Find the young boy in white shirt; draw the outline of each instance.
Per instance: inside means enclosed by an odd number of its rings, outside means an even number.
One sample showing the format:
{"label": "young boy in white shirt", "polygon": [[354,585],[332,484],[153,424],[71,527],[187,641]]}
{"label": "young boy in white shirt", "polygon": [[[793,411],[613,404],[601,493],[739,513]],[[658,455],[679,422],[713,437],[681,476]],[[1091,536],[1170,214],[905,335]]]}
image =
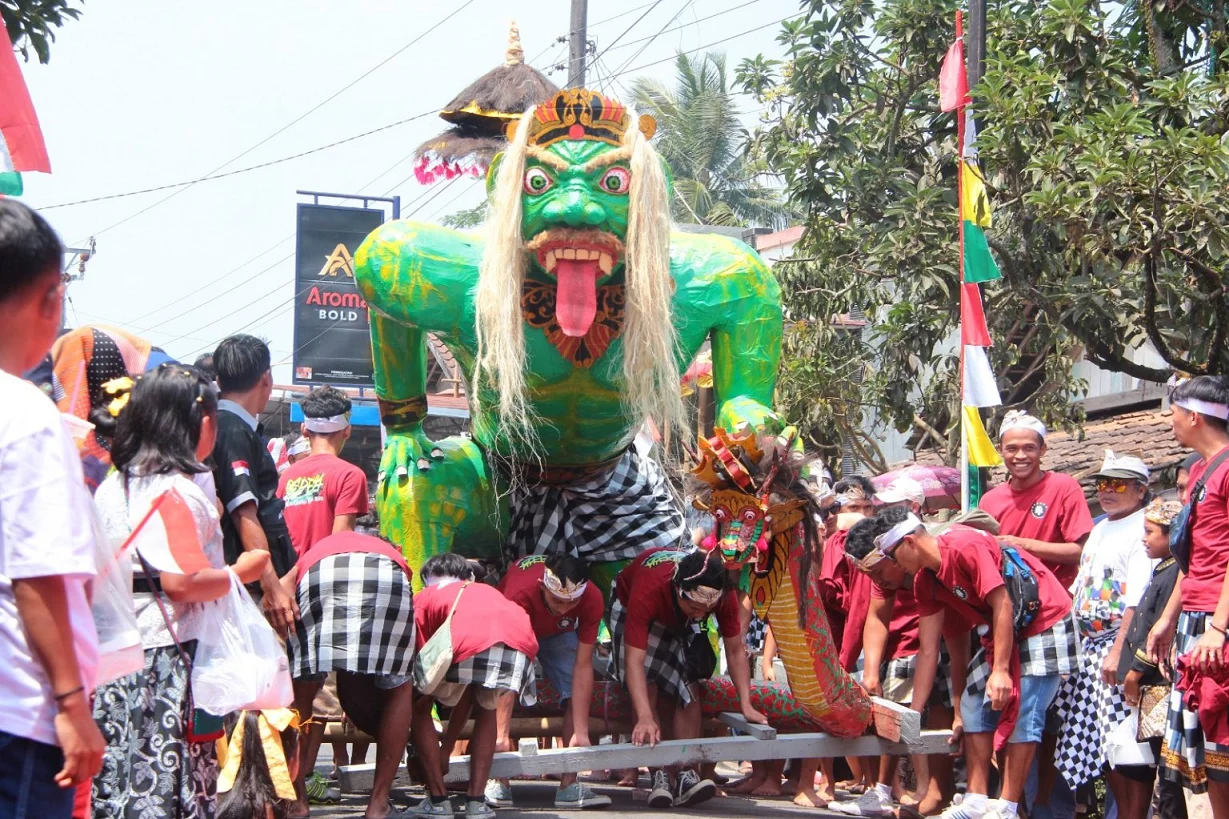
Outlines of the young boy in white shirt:
{"label": "young boy in white shirt", "polygon": [[0,750],[0,816],[25,816],[36,809],[40,819],[67,819],[72,813],[75,786],[90,781],[100,767],[105,742],[93,720],[89,697],[94,685],[98,648],[87,588],[96,571],[88,496],[76,447],[63,428],[58,410],[42,391],[20,377],[44,358],[59,331],[63,296],[61,276],[62,246],[55,232],[38,214],[12,199],[0,199],[0,364],[0,552]]}

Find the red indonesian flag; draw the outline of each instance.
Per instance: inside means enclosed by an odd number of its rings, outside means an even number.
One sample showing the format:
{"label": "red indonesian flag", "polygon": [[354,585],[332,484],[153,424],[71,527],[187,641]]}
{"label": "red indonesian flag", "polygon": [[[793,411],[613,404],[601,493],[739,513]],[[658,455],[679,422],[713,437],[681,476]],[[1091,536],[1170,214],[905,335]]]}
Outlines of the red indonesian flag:
{"label": "red indonesian flag", "polygon": [[987,326],[978,283],[966,283],[961,285],[961,298],[960,302],[961,310],[961,344],[982,347],[992,346],[992,341]]}
{"label": "red indonesian flag", "polygon": [[132,546],[157,571],[188,575],[212,567],[204,554],[198,535],[196,521],[189,506],[177,489],[170,489],[155,498],[149,509],[120,548],[120,554]]}
{"label": "red indonesian flag", "polygon": [[0,48],[0,172],[35,171],[50,173],[50,163],[37,117],[15,54],[9,45],[6,31],[4,39],[5,47]]}
{"label": "red indonesian flag", "polygon": [[968,93],[967,77],[965,69],[963,47],[963,35],[960,11],[957,11],[956,26],[956,39],[949,48],[943,61],[939,77],[939,94],[941,110],[946,112],[955,110],[967,103]]}

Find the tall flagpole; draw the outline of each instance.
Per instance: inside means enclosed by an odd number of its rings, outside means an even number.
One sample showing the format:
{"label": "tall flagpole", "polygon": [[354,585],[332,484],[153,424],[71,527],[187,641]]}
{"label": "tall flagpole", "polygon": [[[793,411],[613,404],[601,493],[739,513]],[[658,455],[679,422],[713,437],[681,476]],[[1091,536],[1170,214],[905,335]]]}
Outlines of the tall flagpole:
{"label": "tall flagpole", "polygon": [[[958,325],[958,342],[960,346],[959,365],[959,390],[958,401],[961,436],[960,452],[961,508],[962,512],[968,512],[970,504],[970,491],[967,431],[963,416],[964,394],[966,388],[965,349],[963,334],[963,309],[961,309]],[[960,271],[959,290],[962,294],[965,280],[964,247],[964,227],[963,216],[961,212],[962,199],[966,99],[961,99],[956,111],[957,121],[957,199]],[[959,42],[963,37],[963,26],[962,11],[956,9],[956,38]],[[960,302],[963,306],[963,297]]]}

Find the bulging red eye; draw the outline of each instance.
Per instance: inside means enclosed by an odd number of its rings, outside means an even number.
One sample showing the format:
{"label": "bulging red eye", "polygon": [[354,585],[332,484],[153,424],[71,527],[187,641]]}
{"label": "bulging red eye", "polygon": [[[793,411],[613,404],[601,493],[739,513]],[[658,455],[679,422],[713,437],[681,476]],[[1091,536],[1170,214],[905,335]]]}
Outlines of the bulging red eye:
{"label": "bulging red eye", "polygon": [[755,511],[751,509],[747,509],[743,514],[743,518],[748,522],[753,522],[756,520],[757,516]]}
{"label": "bulging red eye", "polygon": [[728,513],[726,509],[722,507],[716,507],[713,512],[713,516],[716,520],[721,521],[725,521],[728,517]]}
{"label": "bulging red eye", "polygon": [[524,178],[523,185],[525,192],[531,195],[537,195],[543,193],[548,190],[553,186],[553,180],[547,172],[539,167],[531,167],[526,172]]}
{"label": "bulging red eye", "polygon": [[630,170],[620,167],[611,167],[601,179],[600,186],[604,192],[612,194],[624,194],[628,192],[630,188]]}

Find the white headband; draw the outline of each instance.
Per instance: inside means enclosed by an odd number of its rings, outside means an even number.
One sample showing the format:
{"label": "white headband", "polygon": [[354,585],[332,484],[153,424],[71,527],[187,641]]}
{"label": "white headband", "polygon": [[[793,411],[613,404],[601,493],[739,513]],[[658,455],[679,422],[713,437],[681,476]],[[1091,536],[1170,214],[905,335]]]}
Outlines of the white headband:
{"label": "white headband", "polygon": [[460,582],[458,578],[447,576],[434,575],[423,579],[423,584],[425,588],[436,587],[443,587],[456,582]]}
{"label": "white headband", "polygon": [[299,438],[288,448],[287,453],[290,456],[298,456],[310,452],[310,441],[305,438]]}
{"label": "white headband", "polygon": [[1044,439],[1047,434],[1047,428],[1041,420],[1020,410],[1013,410],[1006,413],[1001,423],[999,433],[1000,440],[1007,431],[1018,428],[1029,429],[1037,433]]}
{"label": "white headband", "polygon": [[885,556],[907,536],[912,534],[924,523],[911,512],[905,519],[874,540],[874,546]]}
{"label": "white headband", "polygon": [[1229,420],[1229,405],[1225,404],[1210,402],[1195,398],[1185,398],[1173,401],[1174,405],[1190,411],[1214,417],[1225,420]]}
{"label": "white headband", "polygon": [[563,583],[560,578],[549,569],[545,569],[543,577],[543,584],[547,591],[553,596],[566,601],[576,601],[587,591],[588,581],[582,581],[578,584],[573,581]]}
{"label": "white headband", "polygon": [[720,599],[723,592],[722,590],[707,586],[700,585],[690,590],[682,590],[681,595],[698,604],[706,607],[710,607],[716,604]]}
{"label": "white headband", "polygon": [[350,426],[350,416],[348,412],[343,414],[327,417],[318,418],[306,417],[304,423],[304,428],[308,431],[323,434],[327,434],[341,431]]}
{"label": "white headband", "polygon": [[1099,471],[1103,473],[1112,470],[1120,470],[1134,473],[1140,476],[1143,481],[1147,482],[1150,477],[1150,471],[1142,459],[1135,456],[1126,455],[1122,456],[1116,455],[1112,449],[1106,449],[1102,466]]}

